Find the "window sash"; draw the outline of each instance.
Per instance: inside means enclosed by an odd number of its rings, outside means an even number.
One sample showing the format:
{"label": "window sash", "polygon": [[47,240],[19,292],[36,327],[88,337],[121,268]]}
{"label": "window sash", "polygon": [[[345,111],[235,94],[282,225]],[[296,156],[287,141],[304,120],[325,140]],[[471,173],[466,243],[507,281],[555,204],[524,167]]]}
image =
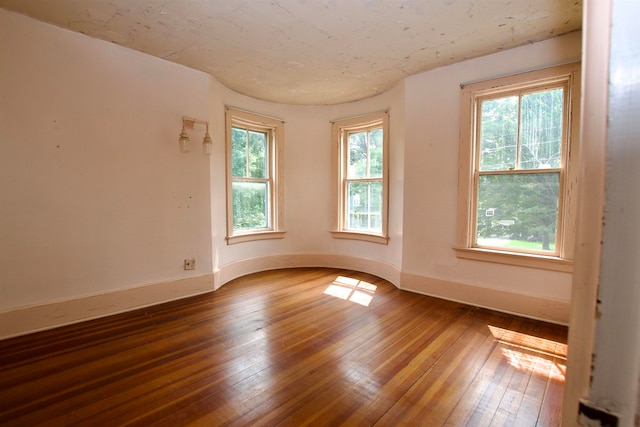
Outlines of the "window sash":
{"label": "window sash", "polygon": [[[334,174],[334,207],[336,214],[332,233],[334,238],[354,239],[387,244],[388,236],[388,115],[385,111],[333,122],[332,130]],[[355,191],[356,186],[363,186],[359,191],[365,191],[357,209],[349,198],[349,189]],[[360,133],[360,141],[353,139]],[[379,186],[380,190],[375,191],[375,186]],[[368,192],[373,188],[373,193]]]}
{"label": "window sash", "polygon": [[[341,143],[342,149],[342,161],[343,167],[342,178],[343,182],[342,189],[342,199],[341,228],[345,231],[360,232],[378,234],[382,234],[382,227],[376,228],[355,227],[351,221],[351,217],[354,213],[350,211],[349,194],[348,189],[351,183],[361,183],[384,182],[384,176],[374,178],[370,178],[370,166],[371,162],[370,141],[370,135],[372,131],[383,129],[382,124],[377,122],[354,129],[345,129],[342,133]],[[365,159],[365,170],[364,177],[352,177],[353,173],[349,170],[351,157],[351,135],[358,133],[365,133],[365,144],[366,150]],[[366,216],[370,221],[370,215]],[[383,160],[385,154],[383,149]]]}
{"label": "window sash", "polygon": [[[227,107],[227,219],[227,240],[228,244],[255,240],[285,237],[282,230],[283,220],[283,195],[282,168],[278,159],[283,139],[283,121]],[[239,131],[246,133],[244,144],[234,146],[233,136]],[[243,151],[242,160],[234,162],[234,149],[239,153]],[[239,187],[246,186],[244,194]]]}
{"label": "window sash", "polygon": [[[273,223],[271,217],[273,196],[272,191],[273,186],[269,185],[272,181],[272,169],[270,161],[273,143],[272,131],[249,126],[232,126],[232,130],[245,132],[246,136],[244,151],[244,173],[242,176],[236,175],[232,175],[232,184],[231,188],[233,204],[232,203],[233,232],[245,232],[255,230],[272,230],[271,224]],[[263,226],[254,226],[238,227],[236,219],[241,218],[242,212],[236,212],[237,203],[235,203],[240,194],[237,194],[238,190],[233,184],[237,183],[256,184],[265,184],[266,192],[265,196],[263,213],[265,217]],[[252,172],[256,169],[252,163],[253,157],[251,151],[252,146],[251,133],[264,135],[264,158],[262,168],[264,169],[260,175],[264,177],[254,177],[255,172]],[[251,224],[255,224],[256,220],[250,221],[245,218],[243,222]],[[234,162],[234,153],[232,149],[231,159],[232,165]],[[257,210],[254,215],[258,213]]]}
{"label": "window sash", "polygon": [[[525,254],[536,254],[556,257],[560,255],[564,205],[564,171],[566,162],[568,117],[568,82],[563,80],[558,82],[538,84],[533,83],[525,88],[497,91],[493,93],[479,95],[473,98],[475,115],[474,114],[475,129],[472,142],[474,149],[473,195],[471,203],[470,241],[468,246],[478,248]],[[504,246],[515,244],[509,239],[479,239],[478,231],[481,226],[478,214],[480,201],[480,181],[482,176],[527,175],[544,174],[557,173],[558,181],[557,212],[555,218],[555,233],[553,245],[553,250],[545,248],[546,240],[542,242],[539,249],[533,245],[529,246],[523,243],[518,246]],[[521,168],[522,134],[522,98],[527,95],[549,91],[562,88],[562,104],[560,152],[559,167]],[[493,170],[482,169],[481,165],[483,136],[483,111],[482,107],[484,102],[503,99],[517,96],[517,113],[515,139],[515,155],[513,168]],[[513,226],[509,227],[505,225],[502,229],[504,233],[517,228]],[[491,221],[491,224],[506,223],[509,219]],[[529,240],[530,236],[522,236],[518,237]],[[513,210],[513,205],[507,205]]]}
{"label": "window sash", "polygon": [[[576,197],[572,195],[576,190],[578,176],[580,97],[580,63],[576,62],[494,79],[461,85],[460,133],[457,232],[455,249],[456,255],[460,258],[568,272],[572,272],[573,264],[575,224],[577,204]],[[564,87],[563,106],[563,120],[565,124],[562,130],[562,162],[541,170],[535,169],[480,171],[478,165],[479,148],[474,141],[479,136],[478,121],[478,99],[485,100],[500,98],[513,94],[520,95],[558,87]],[[516,252],[502,248],[490,246],[478,247],[476,239],[477,209],[477,189],[479,177],[485,174],[549,173],[558,171],[560,178],[558,203],[559,213],[557,227],[557,243],[554,252],[542,252],[532,251]]]}
{"label": "window sash", "polygon": [[[232,143],[232,165],[236,166],[240,163],[243,173],[236,173],[235,167],[232,167],[232,178],[267,178],[271,176],[270,168],[271,146],[272,135],[270,131],[257,130],[248,127],[232,126],[232,134],[239,132],[246,134],[241,152],[243,155],[241,159],[234,163],[234,155],[236,151],[233,148],[233,140]],[[262,164],[253,164],[254,156],[252,152],[252,144],[251,135],[256,134],[264,136],[263,146],[260,151],[264,151]],[[256,166],[261,166],[262,172],[257,177],[255,172]]]}
{"label": "window sash", "polygon": [[[556,168],[552,169],[477,172],[474,181],[474,201],[472,237],[471,245],[472,247],[527,254],[536,254],[548,256],[560,256],[562,231],[563,177],[563,169]],[[523,179],[534,176],[557,176],[554,196],[555,208],[551,206],[545,211],[544,207],[539,204],[533,205],[530,201],[536,196],[543,199],[548,197],[549,189],[535,189],[535,182],[528,182],[528,194],[518,194],[518,199],[528,209],[520,209],[518,205],[511,203],[506,203],[506,210],[514,215],[503,215],[505,205],[486,207],[487,212],[485,216],[491,219],[481,224],[481,212],[484,208],[480,206],[481,177],[523,177]],[[501,238],[492,239],[488,236],[480,237],[479,229],[495,229],[507,232],[506,228],[518,237],[518,239],[511,238],[507,239]],[[538,215],[537,221],[526,217],[526,210],[535,210]],[[541,224],[544,219],[548,221],[554,220],[550,232],[549,225]],[[518,182],[512,182],[509,187],[517,187]],[[503,188],[497,194],[504,194],[508,190]],[[549,234],[553,234],[553,241],[547,241]],[[529,231],[525,236],[521,231]],[[538,241],[540,248],[536,248]],[[544,248],[548,244],[550,248]]]}
{"label": "window sash", "polygon": [[[234,203],[233,210],[233,228],[235,232],[245,232],[255,230],[272,230],[271,207],[272,203],[270,202],[272,190],[271,180],[267,179],[250,179],[234,178],[232,181],[232,198]],[[240,202],[236,203],[236,197],[240,197],[247,194],[250,198],[253,194],[257,193],[261,186],[264,186],[264,199],[262,209],[255,209],[255,206],[251,206],[254,217],[261,213],[264,215],[264,220],[259,223],[257,219],[251,219],[246,217],[244,212],[236,211],[236,207]],[[236,190],[237,184],[248,184],[249,188],[241,193]],[[240,223],[247,224],[246,226],[239,226]]]}
{"label": "window sash", "polygon": [[[346,131],[344,137],[344,143],[345,145],[344,152],[346,156],[345,162],[346,168],[345,179],[351,179],[382,178],[382,160],[384,157],[384,147],[381,140],[379,142],[380,137],[376,138],[379,133],[383,133],[382,124],[354,131]],[[364,164],[360,161],[352,159],[352,152],[357,152],[357,140],[355,140],[359,134],[364,134],[364,150],[360,150],[361,154],[364,154]],[[374,145],[379,146],[381,159],[377,159],[377,157],[373,151]]]}
{"label": "window sash", "polygon": [[[557,90],[562,90],[562,108],[560,118],[562,128],[559,136],[560,140],[559,146],[560,152],[560,156],[558,159],[559,167],[563,167],[566,163],[566,159],[569,117],[567,112],[569,107],[569,89],[567,81],[560,81],[553,84],[546,83],[537,85],[533,84],[529,87],[525,89],[509,90],[505,90],[495,93],[477,95],[474,99],[474,107],[475,113],[474,122],[476,127],[472,142],[476,147],[474,151],[475,155],[474,170],[485,171],[510,170],[523,170],[550,169],[552,166],[533,168],[522,167],[522,132],[524,128],[522,120],[522,100],[525,96]],[[485,102],[495,101],[513,97],[517,97],[517,116],[515,134],[515,154],[512,167],[492,169],[485,169],[481,163],[483,155],[481,148],[483,143],[484,133],[482,128],[483,124],[483,111],[482,107]]]}

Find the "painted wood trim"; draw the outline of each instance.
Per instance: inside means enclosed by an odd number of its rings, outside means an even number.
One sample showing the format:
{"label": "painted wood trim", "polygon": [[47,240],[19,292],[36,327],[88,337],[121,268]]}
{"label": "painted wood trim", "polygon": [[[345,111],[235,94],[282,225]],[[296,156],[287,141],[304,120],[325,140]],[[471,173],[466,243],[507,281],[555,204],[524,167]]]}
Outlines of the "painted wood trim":
{"label": "painted wood trim", "polygon": [[570,301],[552,299],[461,283],[407,273],[402,273],[400,289],[475,306],[553,323],[564,325],[569,325]]}
{"label": "painted wood trim", "polygon": [[506,252],[495,250],[480,248],[460,248],[456,247],[454,249],[458,258],[512,265],[523,267],[570,273],[573,271],[573,261],[556,257],[551,257],[526,253]]}
{"label": "painted wood trim", "polygon": [[296,254],[294,255],[278,255],[248,259],[228,264],[216,271],[216,289],[233,280],[244,275],[266,270],[296,267],[322,267],[343,268],[370,273],[385,279],[401,289],[453,301],[558,324],[567,325],[569,321],[570,301],[553,299],[449,281],[401,272],[397,267],[380,260],[333,254]]}
{"label": "painted wood trim", "polygon": [[8,338],[137,309],[212,291],[239,277],[256,272],[285,268],[306,267],[322,267],[341,268],[365,272],[385,279],[400,289],[540,320],[566,325],[569,319],[569,301],[556,300],[438,279],[401,272],[398,267],[381,260],[344,255],[311,253],[275,255],[242,260],[224,265],[211,274],[190,278],[152,284],[105,293],[12,309],[0,313],[0,339]]}
{"label": "painted wood trim", "polygon": [[609,67],[611,32],[611,0],[588,0],[584,3],[583,64],[581,127],[581,147],[579,159],[579,189],[576,222],[575,268],[573,275],[571,297],[573,303],[571,308],[568,341],[570,350],[567,356],[567,368],[562,410],[563,427],[578,426],[577,417],[580,401],[589,399],[592,377],[594,334],[596,327],[596,304],[601,271],[603,223],[605,196],[605,178],[607,166],[607,138],[609,94]]}
{"label": "painted wood trim", "polygon": [[43,304],[21,307],[0,312],[0,339],[3,339],[67,325],[120,313],[213,291],[214,287],[214,278],[212,274],[151,284],[81,297],[56,301]]}
{"label": "painted wood trim", "polygon": [[361,233],[346,231],[334,230],[336,231],[331,231],[332,237],[337,239],[341,239],[356,240],[365,241],[373,243],[384,244],[384,245],[388,244],[389,236],[385,235],[377,235],[366,233]]}
{"label": "painted wood trim", "polygon": [[378,276],[390,282],[395,286],[399,288],[400,278],[400,270],[395,266],[384,261],[346,255],[310,253],[306,254],[293,254],[259,257],[237,261],[221,267],[214,273],[216,278],[215,285],[217,289],[232,280],[245,275],[262,271],[284,268],[307,267],[321,267],[342,268],[364,272]]}

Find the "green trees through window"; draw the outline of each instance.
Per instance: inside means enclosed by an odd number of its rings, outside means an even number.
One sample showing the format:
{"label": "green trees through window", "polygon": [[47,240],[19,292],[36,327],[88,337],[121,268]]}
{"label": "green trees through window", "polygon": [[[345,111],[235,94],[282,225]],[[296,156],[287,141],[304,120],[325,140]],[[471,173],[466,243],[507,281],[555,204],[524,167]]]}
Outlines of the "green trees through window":
{"label": "green trees through window", "polygon": [[460,148],[459,153],[457,230],[455,251],[458,258],[567,272],[573,269],[574,246],[579,168],[581,67],[579,62],[569,63],[461,85],[460,119]]}
{"label": "green trees through window", "polygon": [[389,116],[387,112],[378,112],[339,120],[332,122],[332,139],[334,199],[335,218],[332,233],[334,238],[359,240],[382,244],[388,244],[389,162],[388,158],[389,148]]}
{"label": "green trees through window", "polygon": [[269,178],[268,167],[269,163],[268,136],[266,132],[260,132],[232,126],[232,153],[231,157],[232,173],[233,230],[240,230],[269,228]]}
{"label": "green trees through window", "polygon": [[348,133],[347,174],[346,180],[347,214],[345,220],[345,229],[374,231],[380,233],[382,229],[383,159],[383,132],[382,128],[363,131]]}
{"label": "green trees through window", "polygon": [[477,201],[476,241],[478,245],[554,252],[556,247],[563,154],[564,87],[554,88],[514,94],[497,98],[481,99],[479,103],[478,160],[476,189]]}
{"label": "green trees through window", "polygon": [[225,121],[226,138],[225,142],[226,152],[227,244],[233,244],[268,239],[281,239],[285,237],[284,222],[284,184],[283,173],[284,121],[227,106]]}

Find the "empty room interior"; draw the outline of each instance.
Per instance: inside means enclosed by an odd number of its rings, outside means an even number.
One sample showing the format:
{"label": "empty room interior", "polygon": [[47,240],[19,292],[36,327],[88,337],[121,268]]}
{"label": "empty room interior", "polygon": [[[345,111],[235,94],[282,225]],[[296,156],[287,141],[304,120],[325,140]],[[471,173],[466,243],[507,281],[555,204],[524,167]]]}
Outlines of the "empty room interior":
{"label": "empty room interior", "polygon": [[510,426],[637,425],[640,389],[640,282],[638,239],[640,149],[637,145],[640,53],[632,20],[640,6],[624,0],[403,1],[335,0],[226,1],[0,0],[0,425],[323,425]]}

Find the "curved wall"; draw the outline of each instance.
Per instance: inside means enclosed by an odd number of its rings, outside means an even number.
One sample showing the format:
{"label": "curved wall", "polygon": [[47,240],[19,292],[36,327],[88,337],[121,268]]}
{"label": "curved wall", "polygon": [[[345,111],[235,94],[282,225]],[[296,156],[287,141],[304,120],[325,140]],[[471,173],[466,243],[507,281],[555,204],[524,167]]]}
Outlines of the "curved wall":
{"label": "curved wall", "polygon": [[[286,120],[286,207],[287,235],[282,241],[264,241],[227,246],[224,241],[225,217],[214,218],[213,229],[218,231],[213,241],[216,288],[245,272],[253,272],[262,269],[300,265],[361,266],[403,289],[559,323],[568,323],[571,274],[551,271],[458,259],[454,251],[456,228],[460,84],[579,60],[581,55],[581,33],[573,33],[565,36],[437,69],[409,77],[390,91],[370,99],[338,106],[300,107],[267,103],[235,94],[222,88],[223,95],[215,95],[213,104],[227,104]],[[386,109],[390,111],[391,180],[390,221],[391,239],[388,246],[362,242],[332,239],[329,233],[331,222],[331,192],[330,123],[332,119],[359,115]],[[212,176],[212,212],[224,212],[224,148],[218,145]],[[328,259],[341,260],[340,265],[326,264]]]}
{"label": "curved wall", "polygon": [[[304,107],[269,103],[234,93],[203,73],[43,23],[0,9],[0,53],[3,65],[1,74],[0,147],[0,236],[0,338],[97,317],[213,290],[240,275],[264,269],[303,266],[327,266],[362,270],[387,279],[400,288],[562,323],[567,322],[571,275],[456,259],[454,253],[456,205],[459,83],[573,60],[580,57],[580,35],[570,35],[409,77],[389,91],[372,98],[348,104]],[[285,120],[285,238],[226,245],[224,119],[225,104]],[[390,239],[387,245],[331,238],[331,121],[382,110],[390,112]],[[176,142],[182,114],[210,121],[215,153],[209,158],[199,153],[200,128],[190,132],[196,148],[187,155],[178,152]],[[198,261],[196,270],[184,271],[182,261],[194,257]]]}
{"label": "curved wall", "polygon": [[[217,129],[214,138],[217,142],[214,153],[211,179],[212,194],[213,262],[217,288],[238,274],[225,273],[226,267],[242,262],[248,272],[259,270],[271,264],[261,260],[279,257],[278,266],[327,265],[327,259],[343,259],[342,266],[355,265],[345,260],[361,259],[357,263],[374,266],[378,264],[384,267],[374,269],[381,272],[396,270],[394,274],[385,273],[384,277],[399,286],[399,273],[402,261],[403,181],[404,122],[403,86],[402,83],[386,93],[360,102],[341,105],[303,107],[269,103],[239,95],[221,87],[222,95],[216,91],[211,95],[217,114],[224,114],[224,104],[281,119],[285,122],[284,164],[285,186],[285,239],[265,240],[227,245],[225,240],[226,226],[225,170],[224,165],[224,127]],[[364,114],[388,109],[390,116],[390,205],[389,241],[387,245],[332,238],[330,231],[333,219],[331,176],[332,166],[330,133],[332,120]]]}

